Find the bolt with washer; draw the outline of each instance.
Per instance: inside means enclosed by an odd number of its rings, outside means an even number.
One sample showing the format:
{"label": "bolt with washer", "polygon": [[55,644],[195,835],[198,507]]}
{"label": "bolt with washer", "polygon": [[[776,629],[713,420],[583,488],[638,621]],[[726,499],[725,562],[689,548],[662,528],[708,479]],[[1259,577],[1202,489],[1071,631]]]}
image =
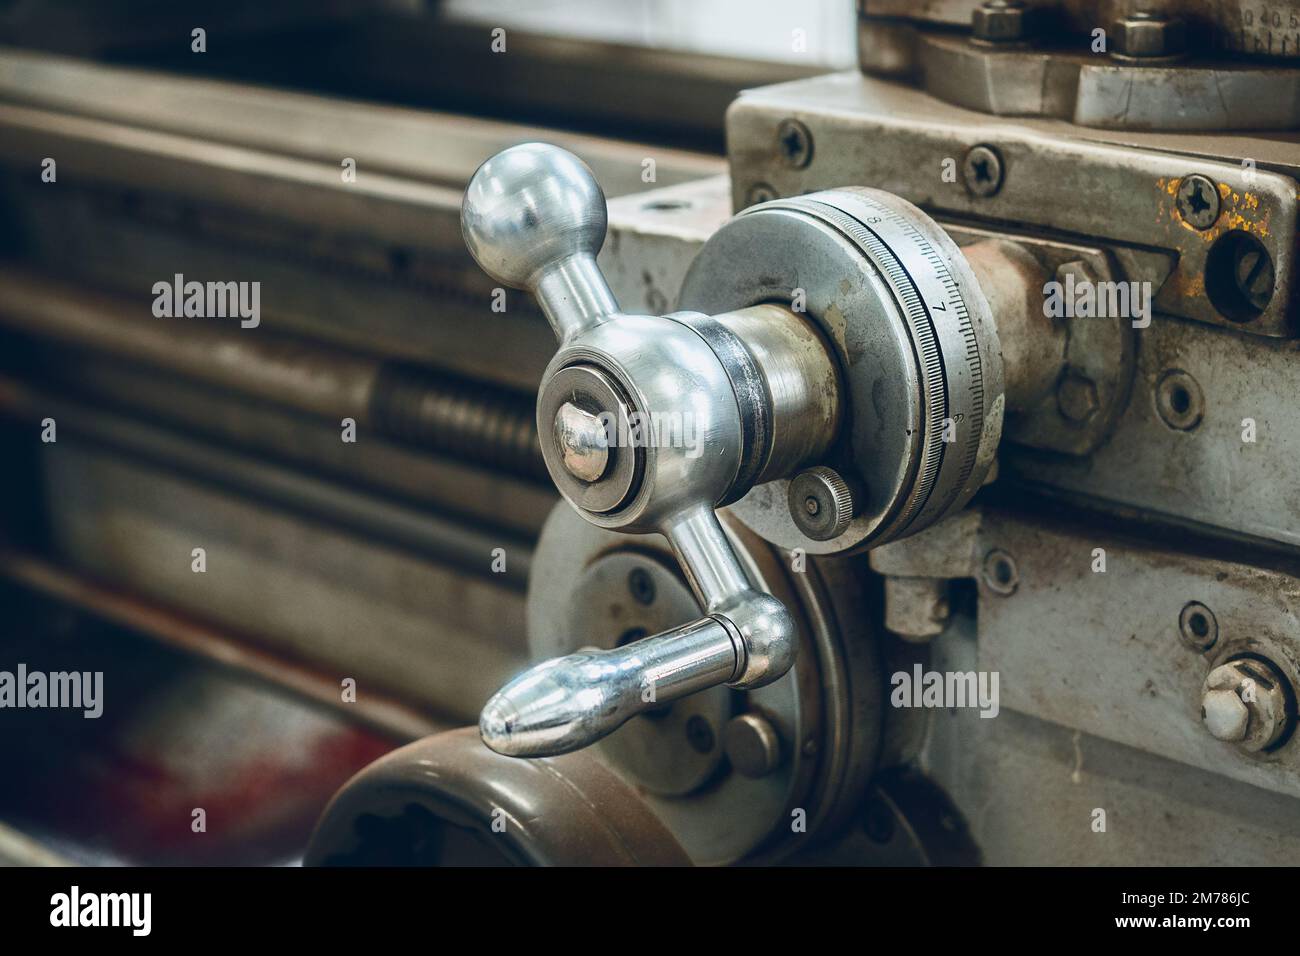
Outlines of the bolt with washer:
{"label": "bolt with washer", "polygon": [[1213,669],[1205,679],[1201,707],[1202,720],[1209,733],[1217,739],[1234,743],[1247,752],[1257,752],[1267,749],[1282,739],[1292,719],[1288,709],[1287,681],[1272,664],[1255,658],[1240,658],[1225,663]]}

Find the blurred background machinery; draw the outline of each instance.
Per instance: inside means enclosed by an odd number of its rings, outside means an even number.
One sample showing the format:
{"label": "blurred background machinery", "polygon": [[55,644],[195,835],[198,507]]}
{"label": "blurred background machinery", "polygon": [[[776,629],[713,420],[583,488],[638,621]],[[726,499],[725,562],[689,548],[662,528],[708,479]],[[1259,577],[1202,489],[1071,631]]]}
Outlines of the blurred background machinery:
{"label": "blurred background machinery", "polygon": [[[1295,374],[1300,4],[1293,2],[900,2],[564,4],[340,2],[325,4],[0,4],[0,445],[4,450],[0,579],[7,614],[0,666],[105,671],[106,714],[0,711],[0,858],[107,862],[538,863],[1118,864],[1288,863],[1300,847],[1300,745],[1293,741],[1300,670],[1300,495],[1292,476],[1300,429],[1289,407]],[[863,328],[878,306],[832,309],[869,286],[837,261],[927,256],[910,238],[828,244],[871,217],[842,191],[863,186],[911,203],[946,263],[968,269],[994,325],[1005,381],[979,392],[939,325],[945,378],[919,360],[912,379],[847,374],[849,425],[903,413],[913,386],[972,403],[960,422],[973,456],[960,481],[934,465],[954,507],[899,518],[943,450],[920,403],[917,450],[882,446],[873,432],[832,462],[860,494],[847,525],[828,537],[787,509],[787,483],[762,483],[720,516],[744,575],[792,613],[798,656],[789,674],[757,690],[716,686],[642,714],[593,746],[530,761],[495,755],[467,731],[491,694],[535,660],[633,642],[699,617],[701,604],[665,540],[586,524],[550,484],[533,402],[557,343],[534,299],[483,274],[465,248],[460,222],[463,191],[479,164],[507,147],[537,140],[581,157],[610,202],[600,268],[624,312],[723,314],[777,298],[765,273],[814,249],[828,265],[808,312],[826,330]],[[261,322],[154,316],[154,283],[185,279],[260,281]],[[891,707],[891,676],[914,670],[999,674],[1000,713]],[[1151,318],[1044,315],[1043,287],[1049,282],[1149,284]],[[843,368],[898,344],[843,338]],[[859,503],[875,494],[890,505],[869,521]],[[842,500],[826,478],[817,506]],[[970,368],[992,372],[991,345]]]}

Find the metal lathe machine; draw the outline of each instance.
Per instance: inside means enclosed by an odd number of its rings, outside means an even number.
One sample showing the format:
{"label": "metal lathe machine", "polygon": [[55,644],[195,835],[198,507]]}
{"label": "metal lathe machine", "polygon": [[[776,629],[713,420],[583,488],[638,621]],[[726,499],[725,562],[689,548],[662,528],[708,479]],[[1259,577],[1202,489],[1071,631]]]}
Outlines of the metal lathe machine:
{"label": "metal lathe machine", "polygon": [[0,5],[0,641],[0,858],[9,862],[646,865],[1287,864],[1300,860],[1300,414],[1300,361],[1300,0],[833,0],[824,4],[638,4],[644,22],[712,16],[707,33],[753,33],[783,56],[637,41],[607,4],[576,3],[579,29],[550,31],[509,2],[57,3]]}

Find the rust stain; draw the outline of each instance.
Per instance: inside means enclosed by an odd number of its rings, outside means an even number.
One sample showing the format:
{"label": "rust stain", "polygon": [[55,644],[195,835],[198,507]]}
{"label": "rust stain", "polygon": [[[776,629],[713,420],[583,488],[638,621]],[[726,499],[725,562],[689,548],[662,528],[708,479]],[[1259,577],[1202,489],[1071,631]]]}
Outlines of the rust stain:
{"label": "rust stain", "polygon": [[1186,298],[1199,298],[1205,296],[1204,275],[1199,271],[1178,269],[1171,274],[1164,288],[1169,290],[1169,294]]}
{"label": "rust stain", "polygon": [[1160,177],[1155,180],[1156,188],[1174,199],[1175,203],[1161,204],[1156,221],[1161,224],[1171,221],[1204,244],[1209,246],[1227,231],[1243,231],[1265,240],[1270,234],[1271,210],[1262,203],[1260,195],[1252,192],[1237,192],[1227,183],[1217,182],[1216,186],[1220,194],[1221,210],[1219,220],[1211,229],[1203,231],[1197,230],[1186,222],[1176,211],[1176,198],[1181,179]]}

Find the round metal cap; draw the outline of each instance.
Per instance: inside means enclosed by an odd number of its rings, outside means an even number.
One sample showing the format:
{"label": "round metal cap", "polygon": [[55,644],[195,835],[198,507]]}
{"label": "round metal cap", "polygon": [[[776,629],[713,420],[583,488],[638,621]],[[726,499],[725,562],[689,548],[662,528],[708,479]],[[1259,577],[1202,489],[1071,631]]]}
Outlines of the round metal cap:
{"label": "round metal cap", "polygon": [[637,490],[644,465],[644,449],[637,446],[630,418],[633,408],[612,378],[593,365],[574,365],[560,369],[549,380],[539,398],[537,414],[538,431],[547,468],[558,489],[577,507],[596,513],[611,513],[631,499]]}
{"label": "round metal cap", "polygon": [[824,466],[815,466],[797,475],[790,483],[788,491],[788,503],[792,517],[802,532],[815,540],[822,541],[834,539],[846,531],[853,517],[853,495],[848,485],[841,476],[832,469]]}

